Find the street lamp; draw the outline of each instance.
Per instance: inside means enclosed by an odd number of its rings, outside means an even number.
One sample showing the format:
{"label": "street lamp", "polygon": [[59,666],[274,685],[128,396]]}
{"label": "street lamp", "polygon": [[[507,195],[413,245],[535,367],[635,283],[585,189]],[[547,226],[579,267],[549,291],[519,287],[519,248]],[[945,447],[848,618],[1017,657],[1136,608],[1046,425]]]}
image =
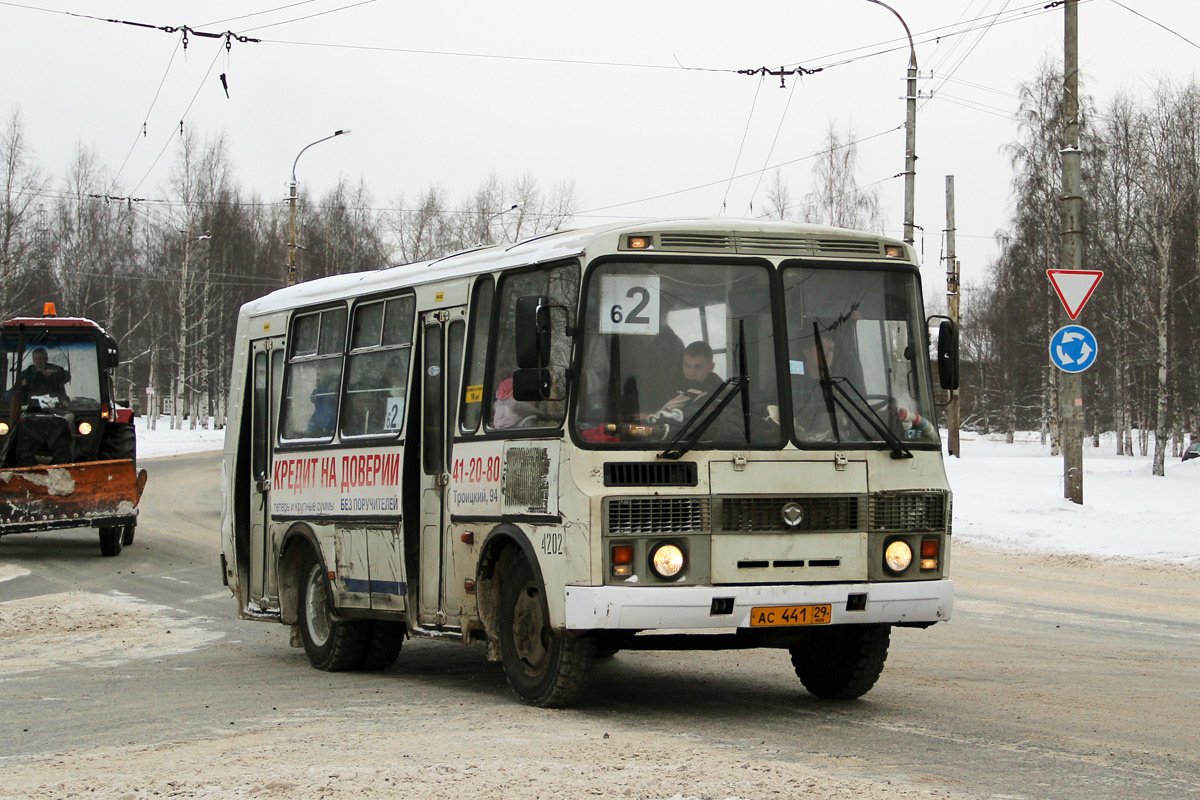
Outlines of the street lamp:
{"label": "street lamp", "polygon": [[296,165],[305,151],[317,144],[321,143],[342,135],[348,135],[352,132],[348,129],[336,131],[331,135],[312,142],[301,149],[294,160],[291,177],[289,200],[290,205],[289,224],[288,259],[287,286],[295,285],[296,280],[295,250],[297,246],[295,226],[297,191]]}
{"label": "street lamp", "polygon": [[906,120],[905,124],[906,136],[904,229],[903,240],[911,245],[914,241],[915,171],[916,158],[915,145],[917,87],[917,62],[915,48],[909,27],[899,13],[881,0],[866,0],[883,7],[892,12],[903,25],[910,47],[910,58],[907,75]]}

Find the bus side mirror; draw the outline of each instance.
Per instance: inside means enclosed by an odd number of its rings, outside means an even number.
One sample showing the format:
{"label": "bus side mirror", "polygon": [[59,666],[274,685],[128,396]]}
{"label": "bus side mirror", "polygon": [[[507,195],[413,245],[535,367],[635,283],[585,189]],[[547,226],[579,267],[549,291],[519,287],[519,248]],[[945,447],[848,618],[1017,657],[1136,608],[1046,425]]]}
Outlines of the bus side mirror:
{"label": "bus side mirror", "polygon": [[549,299],[545,296],[525,296],[516,299],[515,328],[516,359],[518,370],[533,369],[540,369],[548,366],[551,346],[550,333],[550,310]]}
{"label": "bus side mirror", "polygon": [[551,399],[551,371],[546,368],[525,368],[515,370],[513,374],[512,395],[514,400],[520,402],[537,402]]}
{"label": "bus side mirror", "polygon": [[943,389],[950,391],[958,390],[960,384],[958,327],[951,319],[943,319],[939,326],[938,333],[937,356],[939,381]]}

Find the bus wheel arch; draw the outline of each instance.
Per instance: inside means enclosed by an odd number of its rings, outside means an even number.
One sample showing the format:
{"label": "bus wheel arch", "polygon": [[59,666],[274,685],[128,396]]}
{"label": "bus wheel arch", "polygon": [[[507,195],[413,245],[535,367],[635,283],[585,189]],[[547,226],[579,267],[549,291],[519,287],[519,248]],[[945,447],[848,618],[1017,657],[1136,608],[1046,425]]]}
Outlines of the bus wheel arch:
{"label": "bus wheel arch", "polygon": [[488,628],[489,658],[496,649],[511,689],[523,703],[539,707],[564,707],[576,703],[586,688],[595,646],[594,638],[554,630],[551,625],[545,586],[533,548],[522,532],[494,529],[485,544],[495,544],[485,551],[480,561],[478,587],[483,589],[480,598],[480,614]]}
{"label": "bus wheel arch", "polygon": [[541,577],[534,550],[526,534],[514,524],[502,523],[493,528],[488,534],[481,548],[476,573],[476,600],[479,615],[487,634],[488,648],[487,657],[489,661],[500,661],[499,620],[500,590],[503,576],[510,570],[514,561],[523,558],[530,563],[539,581]]}
{"label": "bus wheel arch", "polygon": [[277,571],[281,620],[285,624],[295,624],[299,621],[298,612],[299,595],[302,590],[300,578],[301,563],[310,552],[323,562],[321,550],[315,535],[309,526],[303,523],[295,523],[285,534],[281,545]]}

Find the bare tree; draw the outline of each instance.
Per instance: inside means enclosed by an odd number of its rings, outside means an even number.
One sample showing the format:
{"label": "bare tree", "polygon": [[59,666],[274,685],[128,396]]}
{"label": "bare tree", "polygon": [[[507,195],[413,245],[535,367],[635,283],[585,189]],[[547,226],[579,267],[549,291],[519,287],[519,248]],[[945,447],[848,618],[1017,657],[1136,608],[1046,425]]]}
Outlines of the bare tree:
{"label": "bare tree", "polygon": [[870,187],[860,188],[857,181],[858,165],[857,146],[853,131],[848,128],[844,134],[838,132],[835,122],[831,120],[826,131],[825,145],[812,168],[812,190],[806,195],[803,216],[804,221],[853,229],[881,232],[884,224],[881,206],[876,188]]}
{"label": "bare tree", "polygon": [[38,237],[38,221],[34,219],[38,211],[34,205],[49,183],[35,163],[25,138],[20,111],[15,108],[11,113],[6,127],[0,136],[0,166],[3,170],[3,194],[0,198],[0,279],[6,288],[0,295],[0,317],[10,317],[21,307],[22,293],[12,289],[24,285],[32,268]]}

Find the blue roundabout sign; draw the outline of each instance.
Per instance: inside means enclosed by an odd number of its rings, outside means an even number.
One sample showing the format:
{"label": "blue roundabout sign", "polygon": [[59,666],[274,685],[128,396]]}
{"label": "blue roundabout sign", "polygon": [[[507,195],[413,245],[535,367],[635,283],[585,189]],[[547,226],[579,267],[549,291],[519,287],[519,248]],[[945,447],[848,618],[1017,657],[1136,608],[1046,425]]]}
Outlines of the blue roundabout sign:
{"label": "blue roundabout sign", "polygon": [[1051,338],[1049,348],[1051,360],[1060,370],[1070,373],[1082,372],[1094,364],[1098,353],[1098,346],[1096,338],[1090,330],[1080,325],[1067,325],[1055,332]]}

